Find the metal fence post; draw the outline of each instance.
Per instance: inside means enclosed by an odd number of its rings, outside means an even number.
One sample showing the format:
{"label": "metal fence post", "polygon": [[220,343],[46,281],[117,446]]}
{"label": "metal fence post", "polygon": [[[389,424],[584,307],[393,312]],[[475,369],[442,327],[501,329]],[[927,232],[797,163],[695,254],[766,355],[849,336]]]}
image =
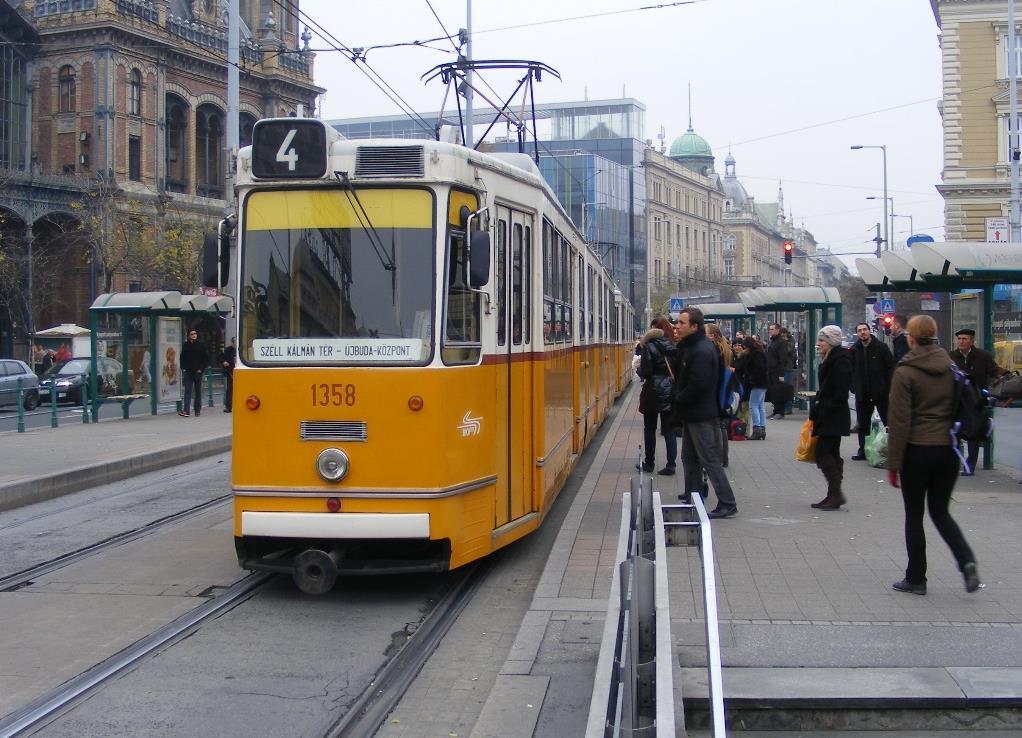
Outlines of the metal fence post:
{"label": "metal fence post", "polygon": [[88,384],[89,382],[88,375],[84,374],[82,376],[81,391],[82,417],[83,424],[88,424],[89,420]]}
{"label": "metal fence post", "polygon": [[51,419],[51,427],[54,428],[58,427],[58,423],[57,408],[55,378],[50,387],[50,397]]}
{"label": "metal fence post", "polygon": [[207,407],[213,408],[213,390],[212,385],[213,373],[211,367],[206,367],[206,382],[208,403]]}
{"label": "metal fence post", "polygon": [[17,391],[18,395],[17,406],[18,417],[17,424],[17,431],[21,433],[25,432],[24,411],[24,403],[23,388],[24,380],[20,376],[17,380]]}

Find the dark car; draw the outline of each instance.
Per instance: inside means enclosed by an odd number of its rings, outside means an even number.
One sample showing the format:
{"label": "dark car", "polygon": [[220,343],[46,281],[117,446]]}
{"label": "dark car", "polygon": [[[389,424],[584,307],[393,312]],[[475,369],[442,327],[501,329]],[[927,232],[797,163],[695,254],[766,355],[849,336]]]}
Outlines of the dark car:
{"label": "dark car", "polygon": [[[51,386],[56,386],[57,401],[80,404],[82,399],[82,378],[91,372],[91,359],[87,357],[69,359],[54,365],[43,374],[38,384],[45,400],[49,398]],[[97,361],[98,371],[98,393],[102,396],[119,395],[123,369],[120,362],[106,357],[99,357]],[[133,372],[129,370],[128,387],[133,386]]]}
{"label": "dark car", "polygon": [[18,379],[22,380],[22,388],[24,399],[24,406],[25,410],[31,410],[38,406],[40,398],[38,387],[39,381],[35,374],[25,362],[9,359],[2,359],[0,363],[0,405],[17,405],[18,399]]}

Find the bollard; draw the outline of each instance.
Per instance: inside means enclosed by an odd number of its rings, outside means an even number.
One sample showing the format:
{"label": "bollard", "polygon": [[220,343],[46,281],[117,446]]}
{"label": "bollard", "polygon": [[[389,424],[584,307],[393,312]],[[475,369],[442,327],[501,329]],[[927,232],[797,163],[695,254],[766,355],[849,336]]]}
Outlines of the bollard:
{"label": "bollard", "polygon": [[211,408],[214,406],[213,401],[213,393],[212,382],[213,374],[211,368],[207,366],[206,373],[206,381],[208,404],[207,406]]}
{"label": "bollard", "polygon": [[88,424],[89,420],[88,388],[88,379],[87,375],[83,374],[82,377],[81,392],[80,396],[82,408],[82,420],[83,424]]}
{"label": "bollard", "polygon": [[25,433],[24,410],[24,403],[23,388],[24,380],[20,376],[17,380],[17,391],[18,395],[17,406],[18,415],[17,428],[18,433]]}
{"label": "bollard", "polygon": [[54,428],[58,427],[57,404],[56,397],[57,395],[55,381],[50,385],[51,422],[51,427]]}

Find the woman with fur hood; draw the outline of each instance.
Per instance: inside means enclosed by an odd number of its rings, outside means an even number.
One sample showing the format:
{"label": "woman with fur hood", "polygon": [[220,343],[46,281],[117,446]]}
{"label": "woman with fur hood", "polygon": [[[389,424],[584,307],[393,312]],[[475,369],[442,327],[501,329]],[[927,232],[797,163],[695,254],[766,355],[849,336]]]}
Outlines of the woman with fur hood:
{"label": "woman with fur hood", "polygon": [[644,418],[644,458],[640,468],[649,474],[655,469],[655,455],[657,423],[659,418],[661,432],[665,439],[667,464],[657,472],[661,475],[675,475],[677,452],[677,440],[671,417],[671,404],[674,381],[671,365],[674,359],[675,347],[673,340],[673,327],[664,317],[658,317],[652,322],[651,327],[639,340],[640,361],[637,373],[643,382],[639,400],[639,410]]}

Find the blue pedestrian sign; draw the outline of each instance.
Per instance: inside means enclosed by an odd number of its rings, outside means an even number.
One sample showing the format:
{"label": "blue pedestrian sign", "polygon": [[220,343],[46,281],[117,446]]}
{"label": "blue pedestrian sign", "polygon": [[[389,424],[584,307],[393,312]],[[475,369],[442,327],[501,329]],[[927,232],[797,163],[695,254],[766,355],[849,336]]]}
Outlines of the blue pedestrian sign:
{"label": "blue pedestrian sign", "polygon": [[895,313],[895,303],[894,299],[885,298],[880,300],[880,312],[884,314]]}
{"label": "blue pedestrian sign", "polygon": [[680,313],[684,308],[684,299],[679,297],[671,297],[669,300],[669,307],[668,312],[673,313]]}

